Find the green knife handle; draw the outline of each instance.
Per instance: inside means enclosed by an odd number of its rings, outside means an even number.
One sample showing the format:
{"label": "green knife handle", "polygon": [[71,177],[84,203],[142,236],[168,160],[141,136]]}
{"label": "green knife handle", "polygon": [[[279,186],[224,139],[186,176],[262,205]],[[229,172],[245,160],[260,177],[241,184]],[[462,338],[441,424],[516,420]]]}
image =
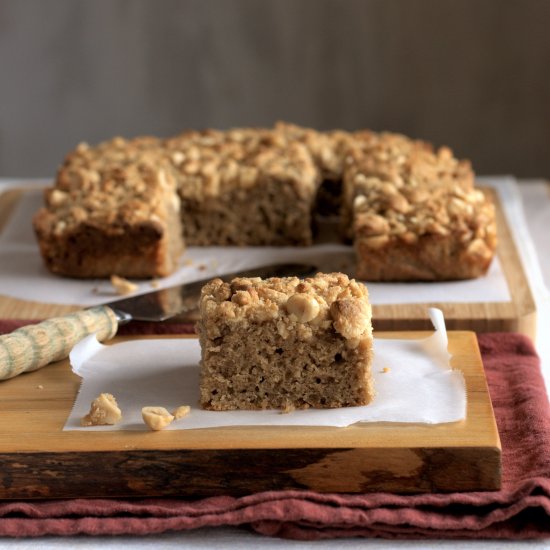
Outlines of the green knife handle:
{"label": "green knife handle", "polygon": [[105,306],[99,306],[58,317],[49,319],[38,324],[22,327],[8,334],[0,336],[0,380],[12,378],[22,373],[36,370],[52,362],[66,358],[75,344],[87,336],[95,333],[99,341],[103,341],[113,337],[117,333],[118,323],[117,317],[113,310]]}

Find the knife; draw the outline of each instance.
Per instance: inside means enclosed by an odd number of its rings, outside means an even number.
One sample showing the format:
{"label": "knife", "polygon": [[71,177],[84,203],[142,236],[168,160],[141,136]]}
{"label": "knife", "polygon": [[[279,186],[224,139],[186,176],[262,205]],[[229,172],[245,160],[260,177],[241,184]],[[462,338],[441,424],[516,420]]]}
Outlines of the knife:
{"label": "knife", "polygon": [[[119,326],[133,320],[146,321],[163,321],[189,310],[196,308],[202,286],[215,277],[209,278],[111,302],[47,320],[35,325],[26,326],[0,337],[0,380],[12,378],[22,373],[36,370],[52,362],[66,358],[74,345],[88,335],[95,333],[99,341],[108,340],[116,334]],[[280,277],[291,276],[306,277],[315,273],[318,269],[311,265],[287,263],[270,265],[216,276],[227,282],[236,277]]]}

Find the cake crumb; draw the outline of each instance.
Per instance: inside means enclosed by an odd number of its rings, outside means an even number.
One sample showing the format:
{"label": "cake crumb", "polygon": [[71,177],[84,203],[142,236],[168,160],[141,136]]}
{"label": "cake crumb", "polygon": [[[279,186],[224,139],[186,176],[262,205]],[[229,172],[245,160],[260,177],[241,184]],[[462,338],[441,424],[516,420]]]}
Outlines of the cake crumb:
{"label": "cake crumb", "polygon": [[113,395],[108,393],[101,393],[91,404],[90,412],[81,419],[81,426],[113,425],[120,421],[122,417],[121,411]]}
{"label": "cake crumb", "polygon": [[130,294],[136,291],[139,287],[138,285],[124,278],[120,277],[116,275],[111,275],[110,281],[115,290],[117,294],[122,295]]}
{"label": "cake crumb", "polygon": [[37,389],[41,390],[44,389],[44,386],[41,384],[40,383],[37,387]]}
{"label": "cake crumb", "polygon": [[183,405],[178,407],[172,413],[175,419],[179,419],[184,417],[188,415],[189,414],[191,409],[189,405]]}
{"label": "cake crumb", "polygon": [[205,271],[207,268],[208,267],[204,264],[199,264],[197,267],[198,270],[201,271]]}
{"label": "cake crumb", "polygon": [[147,406],[142,408],[142,417],[146,425],[153,431],[159,431],[165,428],[173,421],[175,417],[167,411],[167,409],[163,407],[153,406]]}
{"label": "cake crumb", "polygon": [[390,372],[391,369],[388,367],[384,367],[381,371],[381,373],[386,373]]}
{"label": "cake crumb", "polygon": [[288,402],[284,404],[280,411],[280,414],[288,414],[296,410],[296,408],[292,403]]}
{"label": "cake crumb", "polygon": [[153,280],[150,282],[150,286],[155,289],[159,287],[160,284],[158,280]]}
{"label": "cake crumb", "polygon": [[183,265],[186,266],[192,266],[194,262],[193,261],[192,259],[188,258],[187,258],[183,260]]}

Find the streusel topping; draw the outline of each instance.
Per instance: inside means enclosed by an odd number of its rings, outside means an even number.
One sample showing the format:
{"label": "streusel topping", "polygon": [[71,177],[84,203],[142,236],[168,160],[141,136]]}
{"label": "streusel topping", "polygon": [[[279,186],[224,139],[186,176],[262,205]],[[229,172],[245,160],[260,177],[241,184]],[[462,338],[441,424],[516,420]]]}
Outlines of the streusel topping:
{"label": "streusel topping", "polygon": [[347,160],[347,166],[344,176],[344,203],[347,207],[349,217],[353,219],[353,233],[358,237],[362,237],[370,248],[378,250],[394,238],[413,245],[422,235],[437,235],[444,237],[451,234],[458,235],[460,242],[469,243],[473,254],[486,258],[491,255],[496,237],[496,229],[494,221],[494,206],[474,185],[473,173],[468,162],[457,160],[446,146],[434,151],[430,145],[395,134],[378,134],[362,132],[354,143]]}
{"label": "streusel topping", "polygon": [[157,138],[139,138],[132,140],[116,138],[92,148],[83,142],[66,159],[64,164],[60,167],[55,187],[47,190],[45,196],[46,207],[51,215],[47,220],[53,225],[52,232],[59,235],[84,222],[101,227],[109,227],[122,229],[125,225],[132,225],[147,221],[162,223],[156,212],[161,202],[169,200],[177,210],[179,202],[175,192],[175,181],[172,168],[163,158]]}
{"label": "streusel topping", "polygon": [[219,327],[228,323],[257,322],[276,320],[279,333],[283,336],[294,330],[308,332],[308,325],[325,328],[331,327],[344,338],[357,344],[360,339],[372,336],[371,317],[371,308],[367,301],[368,293],[366,286],[341,273],[324,274],[320,273],[313,277],[302,280],[296,277],[263,279],[257,278],[236,278],[230,283],[215,279],[203,287],[201,303],[201,318],[210,320],[206,329],[209,337],[216,338],[219,334]]}
{"label": "streusel topping", "polygon": [[318,172],[306,146],[296,141],[289,140],[283,135],[272,130],[254,129],[234,129],[226,132],[211,130],[200,132],[189,132],[165,141],[169,159],[175,164],[179,177],[179,192],[182,197],[199,199],[216,196],[223,192],[234,189],[246,190],[256,185],[260,179],[271,179],[284,181],[291,184],[298,198],[309,195],[316,186],[318,178]]}

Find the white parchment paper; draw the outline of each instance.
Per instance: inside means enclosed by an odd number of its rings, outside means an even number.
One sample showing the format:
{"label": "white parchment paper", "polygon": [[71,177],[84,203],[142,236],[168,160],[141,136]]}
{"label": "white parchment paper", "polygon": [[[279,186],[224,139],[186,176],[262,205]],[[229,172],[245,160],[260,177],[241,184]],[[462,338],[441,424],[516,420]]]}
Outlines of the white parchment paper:
{"label": "white parchment paper", "polygon": [[[369,406],[334,409],[319,409],[299,410],[284,414],[279,411],[204,411],[198,407],[200,346],[197,339],[159,339],[130,341],[109,346],[99,344],[93,335],[76,345],[70,355],[72,370],[83,379],[75,404],[65,426],[64,430],[146,430],[141,417],[141,407],[146,406],[162,406],[171,411],[181,405],[191,405],[190,415],[172,423],[167,429],[186,429],[231,426],[275,425],[346,426],[359,422],[397,422],[434,424],[459,421],[466,416],[466,396],[464,379],[461,370],[451,370],[444,319],[441,310],[431,309],[430,316],[436,330],[431,336],[418,340],[375,339],[375,355],[373,369],[377,396]],[[123,414],[122,422],[115,426],[81,427],[80,420],[89,410],[91,402],[103,391],[115,395]]]}
{"label": "white parchment paper", "polygon": [[[63,278],[49,273],[43,265],[30,222],[34,213],[42,204],[42,191],[29,191],[21,199],[0,236],[0,294],[22,299],[48,303],[79,305],[85,307],[104,303],[119,298],[107,280],[82,280]],[[278,262],[295,262],[312,263],[321,271],[327,272],[340,271],[353,276],[355,269],[354,253],[351,246],[327,242],[309,247],[191,247],[187,249],[178,270],[173,274],[155,282],[155,289],[217,276],[221,274]],[[478,279],[462,281],[419,283],[368,283],[370,300],[373,305],[392,304],[454,302],[507,302],[512,299],[500,263],[496,257],[487,275]],[[139,287],[137,294],[152,291],[151,281],[138,281]]]}

